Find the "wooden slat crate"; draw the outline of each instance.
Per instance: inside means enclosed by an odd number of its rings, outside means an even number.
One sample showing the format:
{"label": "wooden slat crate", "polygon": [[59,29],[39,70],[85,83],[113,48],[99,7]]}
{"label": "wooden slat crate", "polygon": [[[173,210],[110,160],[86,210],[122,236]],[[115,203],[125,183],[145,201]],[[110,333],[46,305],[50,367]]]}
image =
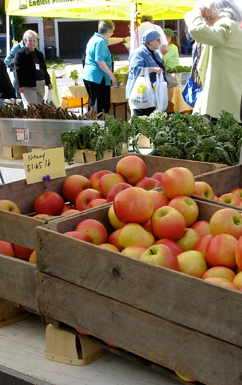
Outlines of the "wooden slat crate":
{"label": "wooden slat crate", "polygon": [[[74,229],[77,223],[87,218],[94,218],[108,225],[107,207],[102,207],[87,213],[83,213],[74,218],[66,218],[57,223],[52,222],[46,227],[36,227],[37,270],[36,275],[37,301],[39,313],[90,334],[155,363],[190,376],[207,385],[226,385],[230,384],[241,385],[242,377],[241,365],[242,353],[242,328],[240,320],[242,316],[242,293],[206,282],[200,279],[154,265],[87,243],[60,234]],[[223,207],[197,200],[200,214],[198,219],[209,220],[214,212]]]}

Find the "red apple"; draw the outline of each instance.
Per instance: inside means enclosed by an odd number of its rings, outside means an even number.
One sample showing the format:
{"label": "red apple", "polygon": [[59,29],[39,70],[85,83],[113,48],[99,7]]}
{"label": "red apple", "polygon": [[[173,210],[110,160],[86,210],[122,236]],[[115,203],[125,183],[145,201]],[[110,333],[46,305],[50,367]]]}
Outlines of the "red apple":
{"label": "red apple", "polygon": [[205,280],[205,281],[217,284],[218,285],[229,288],[234,290],[238,290],[238,288],[232,283],[228,280],[224,278],[216,277],[210,277],[203,280]]}
{"label": "red apple", "polygon": [[57,193],[53,191],[49,191],[40,195],[35,199],[34,204],[34,211],[38,214],[44,214],[56,216],[56,215],[60,215],[63,209],[64,205],[64,201],[62,197]]}
{"label": "red apple", "polygon": [[229,192],[232,193],[238,196],[242,199],[242,188],[238,187],[238,188],[233,189]]}
{"label": "red apple", "polygon": [[207,263],[211,266],[224,266],[230,268],[235,268],[236,266],[235,252],[238,241],[235,237],[229,234],[222,233],[212,237],[207,246],[206,251],[206,259]]}
{"label": "red apple", "polygon": [[109,209],[108,211],[108,215],[109,221],[113,228],[115,229],[119,229],[125,226],[125,223],[120,221],[117,217],[114,211],[113,204],[112,204]]}
{"label": "red apple", "polygon": [[206,260],[204,256],[201,252],[194,250],[190,250],[182,253],[177,256],[180,268],[180,271],[186,274],[201,278],[206,271],[207,269],[207,265]]}
{"label": "red apple", "polygon": [[163,174],[162,172],[157,172],[155,173],[151,176],[151,177],[157,180],[162,184]]}
{"label": "red apple", "polygon": [[62,210],[61,214],[62,216],[63,212],[68,211],[66,210],[70,210],[74,208],[71,204],[65,203]]}
{"label": "red apple", "polygon": [[72,208],[72,209],[67,210],[62,213],[61,216],[67,216],[75,214],[80,213],[80,211]]}
{"label": "red apple", "polygon": [[31,253],[35,250],[27,248],[16,244],[13,245],[15,253],[15,257],[26,261],[30,261],[29,260]]}
{"label": "red apple", "polygon": [[151,197],[149,193],[145,190],[141,188],[137,187],[134,187],[123,190],[116,195],[114,199],[113,204],[114,211],[118,219],[122,222],[126,223],[133,222],[143,224],[147,223],[151,216],[153,212],[153,202]]}
{"label": "red apple", "polygon": [[154,244],[155,243],[155,239],[153,235],[144,229],[140,224],[136,223],[127,223],[121,230],[118,239],[119,244],[124,248],[131,246],[138,246],[142,247],[147,248]]}
{"label": "red apple", "polygon": [[121,253],[132,257],[137,258],[139,259],[142,254],[142,253],[146,251],[146,248],[139,246],[131,246],[124,248],[121,252]]}
{"label": "red apple", "polygon": [[85,234],[75,230],[76,231],[69,231],[62,234],[78,239],[85,241],[90,243],[90,238]]}
{"label": "red apple", "polygon": [[46,218],[51,217],[54,215],[40,214],[36,214],[31,217],[33,218]]}
{"label": "red apple", "polygon": [[120,228],[116,230],[110,234],[107,240],[108,243],[112,244],[117,247],[119,251],[122,251],[123,249],[123,247],[119,244],[118,239],[121,229],[122,228]]}
{"label": "red apple", "polygon": [[174,241],[170,239],[164,238],[162,239],[161,239],[155,242],[155,244],[163,244],[169,247],[170,247],[170,248],[177,257],[181,252],[182,254],[183,250],[180,245],[179,245]]}
{"label": "red apple", "polygon": [[152,263],[161,266],[178,271],[180,270],[179,267],[178,259],[177,258],[169,247],[163,244],[158,244],[150,247],[141,255],[140,260]]}
{"label": "red apple", "polygon": [[196,232],[196,231],[190,228],[186,228],[185,232],[179,240],[177,240],[177,244],[182,247],[183,251],[185,251],[192,250],[200,238],[200,237]]}
{"label": "red apple", "polygon": [[15,213],[20,214],[20,210],[18,206],[13,202],[11,200],[3,199],[1,200],[0,201],[0,209],[6,211],[14,212]]}
{"label": "red apple", "polygon": [[232,281],[233,285],[235,285],[237,288],[238,289],[240,290],[242,286],[242,272],[238,272],[240,273],[237,273],[234,277]]}
{"label": "red apple", "polygon": [[193,194],[204,198],[214,199],[214,192],[211,186],[207,183],[203,181],[196,181],[195,184],[195,188]]}
{"label": "red apple", "polygon": [[144,229],[152,234],[151,225],[151,220],[150,220],[145,224],[143,226]]}
{"label": "red apple", "polygon": [[153,201],[154,209],[153,208],[153,213],[159,208],[165,206],[167,206],[170,201],[168,197],[163,193],[159,191],[151,190],[148,191]]}
{"label": "red apple", "polygon": [[82,191],[87,188],[91,188],[91,183],[87,177],[80,175],[72,175],[68,177],[67,177],[64,182],[62,188],[62,193],[67,202],[74,203],[75,203],[76,196]]}
{"label": "red apple", "polygon": [[137,182],[145,177],[147,173],[147,167],[145,163],[141,158],[136,155],[128,155],[119,160],[116,166],[116,172],[121,175],[125,178],[126,182],[134,186]]}
{"label": "red apple", "polygon": [[101,177],[99,181],[99,190],[102,196],[106,198],[107,195],[111,188],[115,185],[119,183],[126,183],[126,181],[122,176],[122,175],[115,173],[109,173],[111,174],[106,174]]}
{"label": "red apple", "polygon": [[12,243],[6,241],[0,240],[0,254],[6,255],[11,257],[15,257],[15,253],[14,248],[12,244]]}
{"label": "red apple", "polygon": [[107,202],[113,202],[114,198],[117,194],[119,192],[125,189],[132,187],[131,185],[125,182],[126,183],[121,182],[111,187],[106,197]]}
{"label": "red apple", "polygon": [[216,267],[212,267],[205,272],[202,278],[203,279],[209,278],[212,277],[217,277],[224,278],[228,280],[233,283],[233,281],[236,275],[234,271],[231,269],[224,266],[214,266]]}
{"label": "red apple", "polygon": [[161,183],[157,180],[153,178],[147,177],[144,178],[138,181],[135,185],[135,187],[138,187],[143,188],[148,191],[148,190],[152,190],[161,186]]}
{"label": "red apple", "polygon": [[184,233],[186,229],[186,223],[184,218],[180,212],[172,207],[168,206],[163,206],[155,211],[151,218],[151,228],[153,233],[157,239],[167,238],[176,241],[181,238]]}
{"label": "red apple", "polygon": [[86,210],[89,203],[93,200],[102,198],[102,197],[101,193],[97,190],[90,188],[89,188],[82,191],[76,196],[75,205],[76,209],[80,211],[82,211]]}
{"label": "red apple", "polygon": [[97,198],[99,199],[94,199],[91,201],[89,203],[86,208],[87,209],[93,208],[99,206],[100,206],[104,204],[108,203],[106,199],[102,198]]}
{"label": "red apple", "polygon": [[174,167],[169,169],[163,174],[162,185],[162,189],[167,197],[171,199],[179,195],[183,195],[190,196],[193,194],[195,186],[195,181],[194,177],[192,173],[189,169],[182,167]]}
{"label": "red apple", "polygon": [[75,230],[85,234],[90,238],[91,243],[98,245],[102,243],[106,243],[106,241],[108,237],[107,231],[104,225],[100,222],[94,219],[87,219],[82,221],[76,226]]}
{"label": "red apple", "polygon": [[236,238],[239,239],[242,234],[242,218],[239,212],[236,210],[232,208],[224,208],[215,212],[212,216],[210,220],[210,228],[212,236],[218,235],[223,233],[232,235]]}
{"label": "red apple", "polygon": [[200,251],[204,256],[206,256],[206,252],[207,246],[209,242],[212,238],[212,235],[210,234],[206,234],[201,237],[194,246],[193,249],[194,250]]}
{"label": "red apple", "polygon": [[189,227],[196,221],[198,216],[199,212],[198,206],[195,200],[190,197],[182,195],[179,195],[172,199],[171,200],[168,204],[168,206],[172,207],[178,210],[183,216],[186,222],[186,226]]}
{"label": "red apple", "polygon": [[200,236],[201,238],[204,235],[211,234],[210,226],[209,222],[204,220],[199,220],[201,221],[197,221],[190,227],[197,232]]}
{"label": "red apple", "polygon": [[102,176],[107,174],[111,174],[113,172],[109,170],[101,170],[93,173],[89,176],[89,180],[91,183],[91,187],[99,191],[99,181]]}
{"label": "red apple", "polygon": [[227,194],[223,194],[218,198],[218,202],[220,202],[230,204],[237,206],[241,206],[240,205],[242,201],[241,197],[235,194],[231,193],[225,193]]}
{"label": "red apple", "polygon": [[242,235],[238,240],[238,242],[236,246],[235,255],[236,262],[239,269],[242,270]]}

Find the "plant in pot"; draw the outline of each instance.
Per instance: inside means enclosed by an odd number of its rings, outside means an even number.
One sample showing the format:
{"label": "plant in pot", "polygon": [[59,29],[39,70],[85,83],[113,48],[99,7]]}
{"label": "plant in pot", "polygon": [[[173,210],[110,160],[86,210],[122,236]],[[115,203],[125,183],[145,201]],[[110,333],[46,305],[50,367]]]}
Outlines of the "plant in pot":
{"label": "plant in pot", "polygon": [[129,122],[126,122],[119,118],[115,120],[114,116],[107,115],[106,117],[105,115],[105,128],[108,132],[110,134],[113,136],[113,156],[119,156],[128,152],[129,145],[129,141],[134,135],[134,130],[132,126]]}
{"label": "plant in pot", "polygon": [[78,71],[76,69],[72,71],[71,72],[71,73],[69,77],[70,79],[71,77],[74,81],[74,85],[78,85],[78,81],[79,75]]}
{"label": "plant in pot", "polygon": [[149,116],[137,116],[133,115],[130,119],[130,123],[134,128],[134,135],[137,139],[138,141],[137,143],[139,148],[149,148],[151,144],[151,140],[152,138],[151,134],[152,122]]}
{"label": "plant in pot", "polygon": [[113,152],[114,138],[112,134],[103,126],[99,126],[99,131],[98,135],[94,137],[91,141],[90,146],[91,144],[91,150],[95,151],[96,153],[96,160],[109,159],[113,157]]}

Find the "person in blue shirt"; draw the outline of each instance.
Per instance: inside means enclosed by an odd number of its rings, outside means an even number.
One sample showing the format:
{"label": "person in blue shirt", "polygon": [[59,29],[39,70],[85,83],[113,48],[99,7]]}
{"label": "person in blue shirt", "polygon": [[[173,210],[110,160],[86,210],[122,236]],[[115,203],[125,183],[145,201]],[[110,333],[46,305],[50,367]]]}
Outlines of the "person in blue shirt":
{"label": "person in blue shirt", "polygon": [[88,94],[88,109],[93,108],[97,113],[102,112],[108,113],[110,108],[110,89],[112,83],[113,87],[117,82],[117,81],[112,71],[112,61],[111,54],[108,48],[108,45],[127,42],[125,38],[111,38],[115,27],[114,23],[109,20],[101,20],[98,24],[98,32],[95,33],[87,43],[85,61],[85,65],[83,71],[83,81]]}
{"label": "person in blue shirt", "polygon": [[[149,67],[149,75],[152,86],[156,79],[156,74],[164,73],[163,74],[166,82],[165,73],[165,66],[160,56],[156,51],[160,45],[160,34],[156,30],[150,29],[143,34],[142,43],[138,48],[136,48],[129,58],[130,65],[129,66],[129,71],[128,80],[126,86],[126,98],[129,99],[131,93],[137,78],[145,73],[145,67]],[[136,109],[132,109],[132,115],[141,116],[147,115],[148,117],[157,107],[148,107],[150,108]]]}
{"label": "person in blue shirt", "polygon": [[[4,61],[5,65],[11,69],[13,69],[13,87],[14,87],[17,99],[21,99],[21,96],[18,90],[19,86],[16,77],[16,73],[14,69],[14,58],[16,53],[19,49],[24,47],[24,42],[22,39],[21,42],[14,45],[10,51],[8,56],[6,57]],[[22,102],[21,103],[22,105]]]}

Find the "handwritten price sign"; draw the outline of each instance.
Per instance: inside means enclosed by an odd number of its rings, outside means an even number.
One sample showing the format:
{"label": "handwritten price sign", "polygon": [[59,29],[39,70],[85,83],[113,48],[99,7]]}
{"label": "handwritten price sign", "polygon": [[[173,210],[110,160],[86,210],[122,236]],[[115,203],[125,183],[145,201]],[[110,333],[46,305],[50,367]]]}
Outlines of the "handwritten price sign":
{"label": "handwritten price sign", "polygon": [[48,149],[43,149],[33,151],[29,153],[23,154],[24,166],[26,177],[27,184],[37,183],[44,180],[48,180],[66,176],[64,156],[64,150],[62,146],[58,148]]}

